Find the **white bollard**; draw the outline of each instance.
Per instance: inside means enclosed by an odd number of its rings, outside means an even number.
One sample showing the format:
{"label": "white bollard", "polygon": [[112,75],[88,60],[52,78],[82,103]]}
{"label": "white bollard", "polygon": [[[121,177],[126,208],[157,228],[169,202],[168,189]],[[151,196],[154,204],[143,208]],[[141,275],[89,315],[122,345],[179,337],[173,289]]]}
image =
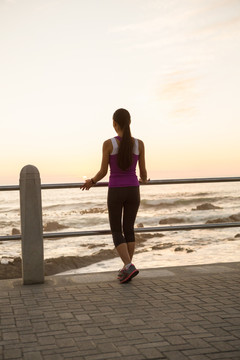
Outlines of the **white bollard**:
{"label": "white bollard", "polygon": [[41,184],[39,171],[35,166],[27,165],[21,170],[20,177],[20,201],[21,223],[22,245],[22,269],[23,285],[44,283],[44,265],[43,242],[42,212],[41,189]]}

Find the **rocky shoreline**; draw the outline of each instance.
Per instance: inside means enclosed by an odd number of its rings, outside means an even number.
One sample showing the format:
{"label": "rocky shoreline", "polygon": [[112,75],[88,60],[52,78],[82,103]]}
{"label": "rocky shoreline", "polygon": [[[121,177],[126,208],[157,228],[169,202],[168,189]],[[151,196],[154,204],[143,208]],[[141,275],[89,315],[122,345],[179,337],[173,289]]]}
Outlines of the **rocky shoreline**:
{"label": "rocky shoreline", "polygon": [[[106,260],[113,259],[118,256],[117,252],[114,248],[110,249],[103,249],[107,244],[83,244],[90,249],[97,247],[102,249],[94,252],[90,255],[80,256],[62,256],[54,258],[48,258],[44,260],[45,276],[50,276],[67,271],[81,268]],[[143,233],[141,234],[135,234],[136,240],[136,249],[135,254],[139,254],[151,250],[164,250],[172,248],[176,252],[183,252],[189,253],[194,252],[197,250],[188,247],[184,247],[174,242],[168,242],[159,240],[165,236],[161,233]],[[22,278],[22,272],[21,268],[22,266],[20,257],[12,258],[2,257],[0,264],[0,280],[7,279]],[[146,241],[152,238],[158,238],[159,242],[152,244],[146,248],[145,245]],[[239,240],[240,234],[238,233],[233,237],[226,239],[229,241]],[[144,224],[138,224],[138,227],[144,227]],[[56,224],[50,224],[52,225],[56,226]]]}
{"label": "rocky shoreline", "polygon": [[[100,261],[105,260],[111,259],[117,256],[116,250],[112,250],[100,250],[97,254],[90,256],[82,256],[84,257],[76,256],[63,256],[56,258],[45,259],[44,264],[45,276],[55,275],[56,274],[70,270],[76,269],[87,266]],[[6,264],[0,264],[0,280],[7,279],[22,278],[22,271],[21,269],[22,265],[22,261],[20,257],[16,257],[13,261]]]}
{"label": "rocky shoreline", "polygon": [[[114,247],[113,249],[103,249],[91,255],[81,256],[63,256],[55,258],[44,259],[45,276],[54,275],[63,272],[88,266],[95,263],[105,260],[113,259],[118,256],[117,252]],[[22,273],[21,267],[22,265],[22,261],[20,257],[16,257],[12,261],[4,263],[0,263],[0,280],[7,279],[22,278]],[[157,233],[155,234],[136,234],[136,250],[139,251],[145,242],[150,238],[157,237],[161,237],[165,235]]]}

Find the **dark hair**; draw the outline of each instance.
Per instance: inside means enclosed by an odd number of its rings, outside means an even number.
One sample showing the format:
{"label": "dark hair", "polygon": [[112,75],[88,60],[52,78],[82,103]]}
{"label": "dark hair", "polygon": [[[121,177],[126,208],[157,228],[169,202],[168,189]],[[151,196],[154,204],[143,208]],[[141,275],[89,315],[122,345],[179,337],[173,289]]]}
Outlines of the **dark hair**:
{"label": "dark hair", "polygon": [[130,128],[131,119],[130,114],[126,109],[121,108],[117,110],[116,110],[113,115],[113,119],[120,127],[123,132],[122,140],[121,140],[119,148],[117,162],[118,160],[118,165],[122,170],[126,170],[131,166],[133,159],[133,143]]}

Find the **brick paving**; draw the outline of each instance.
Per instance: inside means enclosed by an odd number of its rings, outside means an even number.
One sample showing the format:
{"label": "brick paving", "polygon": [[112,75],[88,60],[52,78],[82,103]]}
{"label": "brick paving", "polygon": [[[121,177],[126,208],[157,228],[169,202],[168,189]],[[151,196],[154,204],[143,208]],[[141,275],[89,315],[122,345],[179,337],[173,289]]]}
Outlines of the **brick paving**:
{"label": "brick paving", "polygon": [[0,359],[49,360],[61,360],[65,359],[78,360],[123,360],[162,359],[173,360],[240,359],[240,262],[219,264],[163,268],[148,270],[141,270],[139,276],[127,284],[120,285],[115,279],[116,274],[111,272],[86,275],[62,276],[47,277],[44,285],[21,286],[21,280],[0,280]]}

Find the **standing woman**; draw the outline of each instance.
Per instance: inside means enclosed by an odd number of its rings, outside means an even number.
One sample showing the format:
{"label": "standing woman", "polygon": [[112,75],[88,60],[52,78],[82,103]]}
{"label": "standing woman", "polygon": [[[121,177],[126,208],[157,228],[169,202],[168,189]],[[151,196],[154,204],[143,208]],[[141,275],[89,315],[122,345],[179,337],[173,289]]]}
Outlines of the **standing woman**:
{"label": "standing woman", "polygon": [[[131,136],[130,126],[131,120],[129,112],[124,109],[118,109],[113,115],[113,126],[118,136],[105,141],[103,145],[102,161],[100,171],[91,179],[87,179],[81,190],[88,190],[106,175],[108,170],[108,165],[110,165],[110,173],[108,193],[108,209],[110,226],[115,247],[124,264],[123,268],[119,271],[118,278],[121,283],[127,282],[140,273],[132,263],[135,246],[134,224],[140,203],[139,183],[147,183],[147,173],[145,163],[145,157],[144,144],[141,140],[135,139]],[[139,165],[140,177],[139,181],[136,175],[136,168],[137,162]]]}

